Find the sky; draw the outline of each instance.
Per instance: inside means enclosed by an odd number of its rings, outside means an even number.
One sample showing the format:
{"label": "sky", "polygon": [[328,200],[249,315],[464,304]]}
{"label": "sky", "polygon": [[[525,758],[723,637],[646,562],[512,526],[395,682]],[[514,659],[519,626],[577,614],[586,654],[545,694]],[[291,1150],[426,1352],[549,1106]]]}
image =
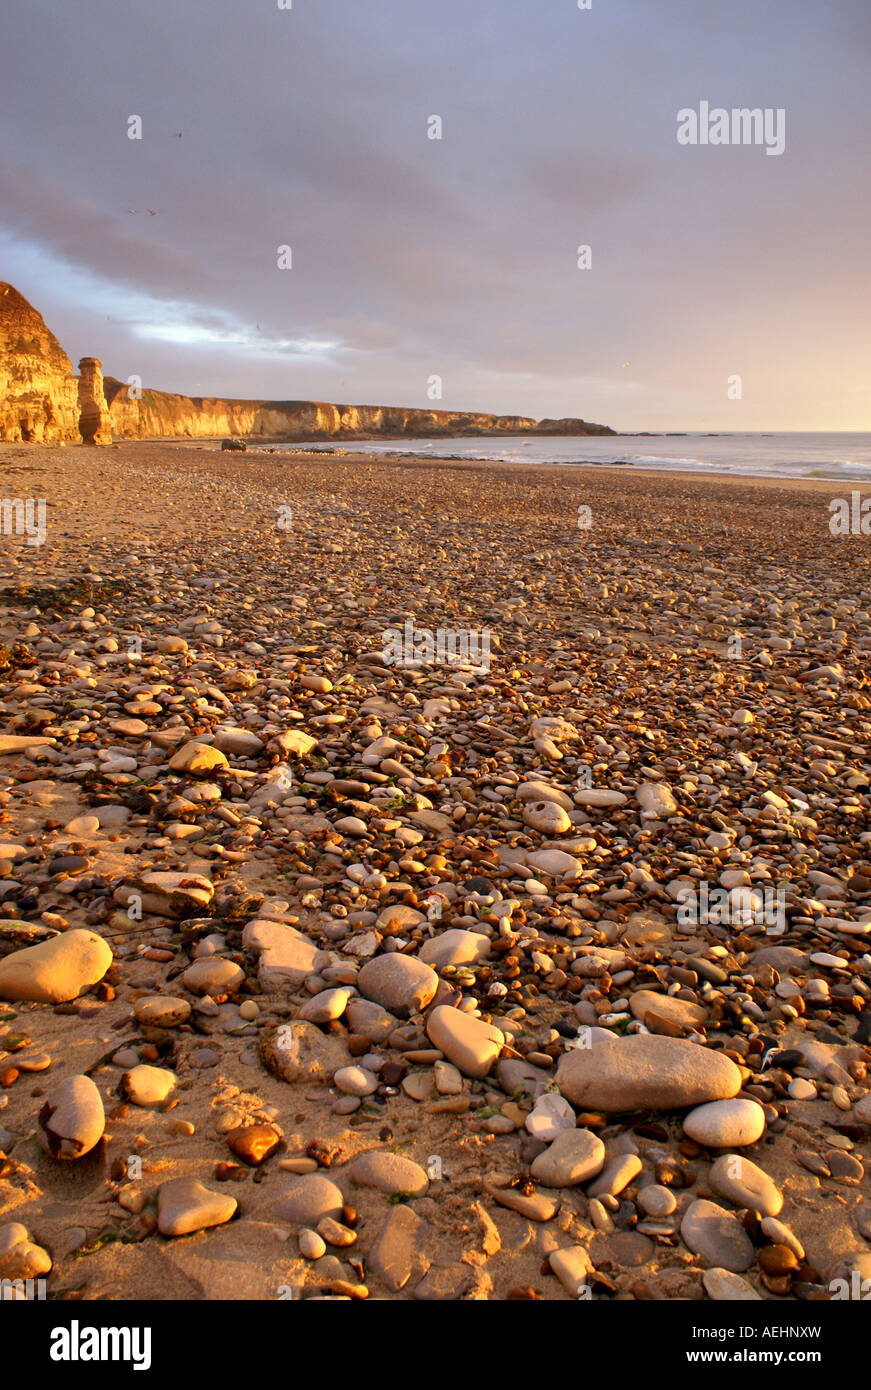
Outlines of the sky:
{"label": "sky", "polygon": [[[27,0],[4,14],[0,73],[0,273],[37,307],[72,359],[99,356],[107,374],[187,394],[330,401],[582,418],[626,430],[871,430],[868,240],[871,223],[871,5],[862,0],[604,0],[447,0],[272,0]],[[785,149],[773,156],[760,144],[680,144],[678,114],[701,104],[783,110]],[[578,268],[580,246],[590,246],[589,269]],[[290,247],[290,268],[279,268],[279,247]]]}

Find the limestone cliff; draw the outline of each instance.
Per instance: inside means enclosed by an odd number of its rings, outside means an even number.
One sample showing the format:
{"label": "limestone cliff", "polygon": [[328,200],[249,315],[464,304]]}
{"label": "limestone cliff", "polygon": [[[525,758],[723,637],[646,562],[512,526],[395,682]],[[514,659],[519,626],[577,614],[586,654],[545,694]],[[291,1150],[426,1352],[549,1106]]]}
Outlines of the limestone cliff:
{"label": "limestone cliff", "polygon": [[103,381],[114,438],[192,437],[207,438],[223,435],[237,435],[263,440],[347,439],[377,437],[441,437],[496,433],[526,433],[535,427],[535,421],[529,418],[393,407],[347,405],[308,401],[253,401],[182,396],[147,390],[137,393],[109,376]]}
{"label": "limestone cliff", "polygon": [[537,421],[528,417],[383,406],[335,404],[315,401],[271,401],[190,397],[132,387],[111,377],[103,378],[100,360],[90,357],[81,358],[79,379],[73,375],[71,363],[35,309],[12,286],[0,282],[0,439],[53,442],[72,440],[93,444],[110,444],[113,439],[245,437],[263,441],[473,436],[534,433],[561,434],[613,434],[611,429],[579,420]]}
{"label": "limestone cliff", "polygon": [[58,442],[79,439],[77,385],[71,362],[39,314],[13,286],[0,281],[0,441]]}

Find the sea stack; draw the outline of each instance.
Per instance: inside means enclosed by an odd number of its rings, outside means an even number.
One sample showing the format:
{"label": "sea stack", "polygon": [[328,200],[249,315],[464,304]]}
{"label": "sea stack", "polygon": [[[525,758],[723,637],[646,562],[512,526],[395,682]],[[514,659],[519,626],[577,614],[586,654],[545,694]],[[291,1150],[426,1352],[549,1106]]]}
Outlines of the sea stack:
{"label": "sea stack", "polygon": [[112,434],[109,412],[104,393],[101,361],[94,357],[83,357],[79,363],[78,400],[80,409],[79,429],[83,443],[91,445],[108,445],[112,443]]}

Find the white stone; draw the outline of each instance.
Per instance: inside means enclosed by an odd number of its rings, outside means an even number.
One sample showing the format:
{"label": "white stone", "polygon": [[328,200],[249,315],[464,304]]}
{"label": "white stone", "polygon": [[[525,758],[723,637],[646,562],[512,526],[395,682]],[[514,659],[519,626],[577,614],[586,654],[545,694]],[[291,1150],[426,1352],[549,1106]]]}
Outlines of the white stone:
{"label": "white stone", "polygon": [[636,791],[636,800],[642,811],[652,817],[663,818],[667,819],[675,814],[678,809],[676,800],[669,786],[665,784],[656,782],[643,782]]}
{"label": "white stone", "polygon": [[705,1104],[693,1109],[684,1117],[683,1126],[685,1133],[696,1142],[711,1148],[731,1148],[747,1146],[761,1138],[765,1128],[765,1116],[763,1108],[753,1100],[734,1098]]}
{"label": "white stone", "polygon": [[46,1146],[53,1157],[62,1160],[79,1159],[92,1150],[102,1137],[105,1126],[105,1116],[101,1095],[92,1080],[84,1075],[75,1075],[65,1079],[52,1089],[39,1114],[39,1123],[44,1135]]}
{"label": "white stone", "polygon": [[553,801],[538,801],[528,803],[523,807],[522,817],[525,824],[542,833],[550,835],[556,835],[563,834],[572,828],[572,823],[568,814],[563,808]]}
{"label": "white stone", "polygon": [[172,1071],[145,1064],[140,1064],[125,1073],[122,1079],[122,1088],[127,1099],[133,1104],[147,1108],[158,1106],[166,1101],[175,1087],[176,1077]]}
{"label": "white stone", "polygon": [[534,1138],[547,1142],[555,1140],[561,1132],[576,1128],[575,1113],[571,1105],[562,1096],[549,1092],[539,1097],[531,1113],[527,1115],[525,1125],[527,1130]]}
{"label": "white stone", "polygon": [[706,1292],[713,1301],[761,1301],[761,1297],[746,1280],[739,1275],[722,1268],[710,1268],[703,1273],[702,1280]]}
{"label": "white stone", "polygon": [[748,1159],[734,1154],[724,1154],[715,1161],[707,1178],[712,1190],[725,1197],[736,1206],[754,1211],[760,1216],[777,1216],[783,1205],[783,1197],[770,1177]]}
{"label": "white stone", "polygon": [[363,1097],[371,1094],[376,1090],[379,1083],[377,1077],[360,1066],[347,1066],[336,1071],[333,1078],[334,1083],[343,1093],[354,1096]]}

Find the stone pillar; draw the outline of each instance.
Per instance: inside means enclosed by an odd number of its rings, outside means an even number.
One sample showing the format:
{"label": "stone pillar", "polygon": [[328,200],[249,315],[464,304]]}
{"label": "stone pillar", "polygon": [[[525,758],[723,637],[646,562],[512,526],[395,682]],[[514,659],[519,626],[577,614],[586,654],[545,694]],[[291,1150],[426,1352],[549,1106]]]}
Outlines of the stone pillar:
{"label": "stone pillar", "polygon": [[83,443],[93,445],[108,445],[112,443],[112,436],[109,412],[104,393],[101,361],[93,357],[84,357],[79,363],[78,399],[80,411],[79,428]]}

